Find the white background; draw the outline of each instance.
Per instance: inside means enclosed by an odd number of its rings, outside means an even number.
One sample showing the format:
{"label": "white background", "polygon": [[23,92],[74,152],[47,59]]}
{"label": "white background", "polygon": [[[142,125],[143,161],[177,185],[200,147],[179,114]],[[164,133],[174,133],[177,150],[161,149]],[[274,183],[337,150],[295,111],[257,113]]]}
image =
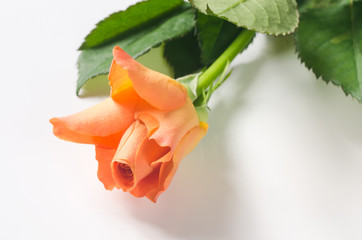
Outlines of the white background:
{"label": "white background", "polygon": [[0,175],[0,239],[184,239],[313,240],[362,239],[362,106],[350,97],[345,97],[341,89],[317,79],[299,61],[289,41],[259,35],[247,52],[234,61],[234,73],[212,99],[208,134],[191,154],[183,160],[171,185],[155,205],[146,199],[138,199],[120,191],[106,191],[96,177],[97,163],[94,157],[94,147],[61,141],[52,135],[52,128],[48,121],[52,116],[61,116],[76,112],[93,105],[106,97],[77,98],[75,94],[77,49],[85,36],[98,21],[114,11],[125,9],[132,1],[44,1],[30,1],[20,0],[0,2],[0,68],[1,72],[0,131],[1,160]]}

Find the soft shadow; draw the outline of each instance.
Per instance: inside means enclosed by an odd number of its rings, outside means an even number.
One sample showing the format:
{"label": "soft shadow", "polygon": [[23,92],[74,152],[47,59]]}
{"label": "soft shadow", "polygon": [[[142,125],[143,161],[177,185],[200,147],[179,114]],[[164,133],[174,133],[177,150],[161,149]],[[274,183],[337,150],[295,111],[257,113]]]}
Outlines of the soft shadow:
{"label": "soft shadow", "polygon": [[[236,109],[242,109],[248,101],[246,95],[259,71],[259,69],[264,62],[270,60],[264,54],[260,54],[250,62],[235,66],[232,75],[222,87],[215,94],[210,105],[212,110],[209,117],[209,129],[206,136],[191,154],[182,161],[175,177],[168,190],[162,194],[156,204],[151,203],[148,199],[135,199],[131,196],[124,197],[124,193],[118,193],[124,200],[123,208],[127,208],[131,214],[137,219],[165,234],[169,239],[229,239],[232,234],[236,214],[240,214],[240,208],[245,220],[240,223],[240,231],[245,231],[244,237],[248,235],[250,225],[247,221],[252,221],[253,217],[248,208],[248,204],[244,202],[243,197],[233,187],[228,178],[233,166],[230,161],[228,141],[230,130],[229,125],[233,118]],[[243,111],[237,110],[238,114]]]}
{"label": "soft shadow", "polygon": [[[217,101],[213,104],[209,122],[210,127],[206,136],[197,147],[182,163],[169,189],[161,195],[156,205],[150,203],[146,201],[135,201],[131,198],[127,202],[130,212],[138,219],[159,229],[174,238],[197,239],[223,239],[230,234],[229,229],[232,224],[235,206],[239,209],[243,204],[232,187],[228,179],[230,167],[227,142],[229,121],[233,118],[234,108],[243,108],[244,98],[244,93],[250,86],[259,67],[263,63],[263,58],[258,58],[254,62],[237,66],[234,70],[224,91],[220,91]],[[228,96],[222,96],[222,92],[227,92]]]}

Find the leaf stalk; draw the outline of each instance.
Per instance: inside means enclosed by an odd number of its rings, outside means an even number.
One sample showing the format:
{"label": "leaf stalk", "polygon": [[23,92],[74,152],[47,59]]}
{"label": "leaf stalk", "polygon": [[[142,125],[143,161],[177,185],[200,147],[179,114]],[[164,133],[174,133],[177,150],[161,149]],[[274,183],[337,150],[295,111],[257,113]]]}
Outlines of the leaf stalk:
{"label": "leaf stalk", "polygon": [[255,32],[250,30],[245,29],[239,34],[231,44],[218,58],[206,71],[201,74],[198,80],[197,91],[196,91],[198,96],[211,85],[224,70],[226,65],[230,62],[241,52],[246,48],[251,41],[255,35]]}

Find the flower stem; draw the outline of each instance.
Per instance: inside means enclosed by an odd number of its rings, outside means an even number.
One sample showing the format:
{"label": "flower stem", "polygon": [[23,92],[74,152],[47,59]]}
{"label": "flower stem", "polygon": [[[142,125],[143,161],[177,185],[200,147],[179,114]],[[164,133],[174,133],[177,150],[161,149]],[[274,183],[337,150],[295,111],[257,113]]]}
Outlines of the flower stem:
{"label": "flower stem", "polygon": [[245,29],[239,34],[231,44],[219,57],[206,71],[201,74],[198,80],[197,95],[200,95],[203,89],[207,89],[213,82],[223,71],[227,63],[232,61],[237,55],[239,53],[245,49],[253,38],[256,32],[249,30]]}

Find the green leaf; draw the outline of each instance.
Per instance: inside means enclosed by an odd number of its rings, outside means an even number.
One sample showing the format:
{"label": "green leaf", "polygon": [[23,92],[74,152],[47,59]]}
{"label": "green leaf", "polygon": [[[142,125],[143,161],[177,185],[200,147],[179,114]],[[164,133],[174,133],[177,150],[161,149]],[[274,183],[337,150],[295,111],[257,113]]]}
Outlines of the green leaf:
{"label": "green leaf", "polygon": [[170,41],[165,44],[164,53],[165,58],[172,67],[174,72],[175,78],[181,77],[195,72],[195,71],[199,70],[204,66],[201,64],[200,55],[201,55],[200,51],[199,44],[196,37],[193,32],[191,32],[179,38]]}
{"label": "green leaf", "polygon": [[301,60],[309,68],[311,68],[317,77],[321,76],[327,82],[331,81],[336,85],[341,86],[346,95],[350,94],[355,98],[362,103],[362,5],[362,1],[343,0],[335,1],[323,1],[314,5],[312,1],[306,2],[306,5],[302,6],[301,11],[300,25],[296,33],[296,44]]}
{"label": "green leaf", "polygon": [[189,8],[185,8],[172,16],[148,27],[133,33],[133,34],[119,40],[98,48],[83,50],[78,59],[78,63],[79,77],[77,83],[77,90],[76,88],[77,96],[81,88],[88,80],[100,75],[107,75],[113,58],[112,50],[115,45],[118,45],[134,58],[136,58],[150,50],[152,48],[166,41],[183,35],[191,31],[195,27],[194,14],[194,10]]}
{"label": "green leaf", "polygon": [[283,34],[287,34],[293,32],[296,28],[298,24],[298,14],[296,0],[216,0],[189,0],[193,6],[194,6],[201,12],[205,14],[212,15],[225,19],[235,24],[240,27],[242,27],[259,32],[276,35]]}
{"label": "green leaf", "polygon": [[201,60],[204,65],[209,65],[215,61],[225,50],[232,42],[242,30],[242,28],[239,28],[233,24],[217,17],[211,16],[206,15],[199,12],[197,15],[197,33],[198,37],[201,47]]}
{"label": "green leaf", "polygon": [[198,82],[198,78],[201,73],[200,71],[200,73],[188,75],[177,79],[176,80],[183,84],[186,88],[188,92],[188,95],[193,102],[197,97],[197,95],[196,91]]}
{"label": "green leaf", "polygon": [[346,2],[347,4],[349,0],[312,0],[299,0],[298,3],[298,8],[301,10],[309,8],[310,9],[316,8],[320,8],[327,7],[332,5],[341,3]]}
{"label": "green leaf", "polygon": [[242,30],[244,28],[239,28],[233,24],[225,20],[212,16],[208,16],[199,12],[197,15],[197,39],[193,32],[192,32],[178,39],[173,40],[166,43],[164,51],[164,56],[173,68],[174,72],[176,78],[192,73],[213,63],[226,49],[233,41]]}
{"label": "green leaf", "polygon": [[150,0],[146,1],[140,2],[130,7],[124,11],[117,12],[112,14],[108,17],[96,24],[96,28],[91,31],[79,49],[82,50],[92,48],[108,43],[116,38],[118,38],[122,35],[130,34],[133,30],[137,29],[142,28],[146,25],[152,24],[152,21],[159,19],[163,17],[167,14],[181,6],[183,4],[183,0]]}

